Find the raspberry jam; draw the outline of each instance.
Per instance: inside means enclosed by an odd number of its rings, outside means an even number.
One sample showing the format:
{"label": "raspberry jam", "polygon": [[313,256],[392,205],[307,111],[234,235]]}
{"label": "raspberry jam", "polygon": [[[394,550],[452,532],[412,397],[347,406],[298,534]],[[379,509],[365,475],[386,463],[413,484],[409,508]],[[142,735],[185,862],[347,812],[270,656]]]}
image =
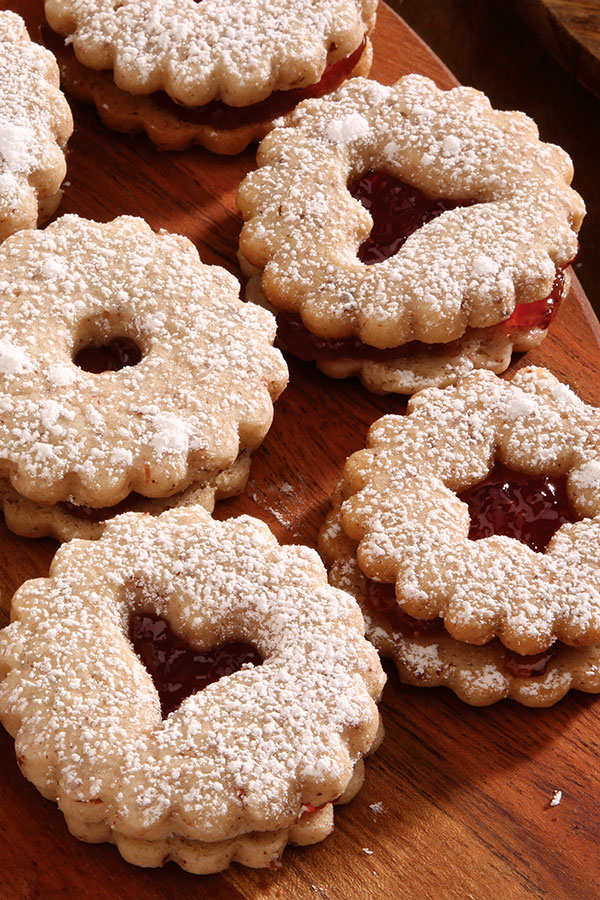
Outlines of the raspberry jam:
{"label": "raspberry jam", "polygon": [[237,641],[204,651],[195,650],[174,634],[166,620],[152,613],[137,613],[130,618],[130,639],[134,649],[151,676],[160,698],[162,717],[166,718],[187,697],[203,689],[222,678],[238,671],[245,664],[259,665],[264,661],[253,645]]}
{"label": "raspberry jam", "polygon": [[556,657],[562,645],[561,642],[557,641],[546,650],[537,654],[527,655],[521,655],[515,652],[507,650],[503,664],[505,671],[512,676],[519,678],[527,678],[545,675],[549,663]]}
{"label": "raspberry jam", "polygon": [[84,347],[75,355],[74,360],[75,365],[87,372],[98,374],[105,372],[115,372],[125,367],[138,365],[142,358],[142,353],[139,347],[132,339],[125,337],[117,337],[103,345],[94,344]]}
{"label": "raspberry jam", "polygon": [[367,265],[382,262],[395,254],[411,234],[443,213],[461,206],[469,206],[471,201],[461,202],[443,199],[433,200],[427,197],[417,188],[391,175],[381,172],[371,171],[350,184],[348,190],[369,212],[373,220],[373,226],[370,235],[358,248],[358,258]]}
{"label": "raspberry jam", "polygon": [[482,481],[460,494],[460,499],[468,505],[471,522],[469,537],[472,541],[495,535],[502,535],[518,539],[537,552],[544,552],[553,535],[563,524],[578,521],[571,512],[566,493],[566,479],[543,476],[532,476],[511,470],[497,462],[490,474]]}
{"label": "raspberry jam", "polygon": [[181,120],[199,125],[205,125],[224,130],[230,130],[247,125],[271,120],[289,112],[299,103],[306,99],[320,97],[334,90],[344,82],[358,63],[366,47],[366,36],[357,49],[349,56],[328,65],[319,82],[305,87],[274,91],[265,100],[246,106],[236,107],[227,105],[223,101],[215,100],[203,106],[195,107],[188,107],[176,102],[164,91],[155,92],[152,97],[160,107],[171,112]]}
{"label": "raspberry jam", "polygon": [[545,299],[524,304],[518,304],[510,317],[504,323],[509,330],[514,329],[518,330],[535,327],[543,329],[548,328],[551,321],[556,313],[563,298],[563,293],[565,277],[563,269],[559,269],[556,273],[551,292]]}
{"label": "raspberry jam", "polygon": [[438,617],[430,620],[420,619],[412,617],[402,611],[397,602],[394,584],[379,582],[367,579],[367,603],[374,612],[384,617],[395,630],[408,637],[419,636],[417,635],[439,633],[445,631],[442,619]]}

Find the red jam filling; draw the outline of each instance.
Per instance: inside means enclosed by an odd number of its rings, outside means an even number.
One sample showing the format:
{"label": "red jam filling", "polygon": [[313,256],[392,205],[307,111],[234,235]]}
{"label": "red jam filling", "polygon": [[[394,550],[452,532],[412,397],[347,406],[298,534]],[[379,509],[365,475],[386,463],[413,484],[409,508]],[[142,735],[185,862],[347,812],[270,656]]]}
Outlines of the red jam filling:
{"label": "red jam filling", "polygon": [[471,201],[453,201],[445,199],[433,200],[427,197],[417,188],[391,175],[381,172],[371,171],[349,185],[348,190],[370,213],[373,221],[371,233],[358,249],[358,257],[365,264],[369,265],[382,262],[395,254],[410,236],[423,226],[443,213],[461,206],[471,205]]}
{"label": "red jam filling", "polygon": [[402,611],[396,600],[395,585],[390,583],[377,582],[369,579],[367,583],[367,603],[375,613],[384,617],[395,630],[408,637],[412,637],[424,634],[440,633],[444,631],[443,620],[439,617],[429,620],[414,618]]}
{"label": "red jam filling", "polygon": [[320,97],[335,90],[345,81],[356,66],[366,47],[366,36],[357,48],[350,56],[328,65],[319,82],[305,87],[274,91],[271,95],[262,101],[247,106],[237,107],[227,105],[223,101],[215,100],[203,106],[195,107],[188,107],[176,102],[164,91],[157,92],[152,96],[159,106],[170,111],[181,120],[199,125],[207,125],[218,129],[229,130],[247,125],[271,120],[289,112],[299,103],[306,99]]}
{"label": "red jam filling", "polygon": [[557,641],[546,650],[536,654],[528,655],[522,655],[507,649],[503,665],[506,672],[514,677],[521,678],[537,677],[545,674],[549,663],[556,657],[562,645],[560,641]]}
{"label": "red jam filling", "polygon": [[84,371],[96,374],[107,372],[115,372],[125,367],[138,365],[142,358],[142,353],[139,347],[132,339],[125,337],[117,337],[103,345],[94,344],[84,347],[74,356],[74,364]]}
{"label": "red jam filling", "polygon": [[152,613],[137,613],[130,618],[130,639],[135,651],[151,676],[160,698],[162,717],[166,718],[187,697],[228,675],[235,673],[246,664],[259,665],[264,661],[253,645],[237,641],[204,651],[195,650],[174,634],[166,620]]}
{"label": "red jam filling", "polygon": [[469,537],[472,541],[495,535],[502,535],[518,539],[537,552],[544,552],[553,535],[563,524],[577,521],[569,506],[566,490],[566,479],[543,476],[533,476],[511,470],[497,462],[488,477],[460,494],[460,499],[468,505],[471,522]]}
{"label": "red jam filling", "polygon": [[[395,254],[411,234],[444,212],[458,207],[471,205],[472,201],[431,200],[416,188],[386,173],[369,172],[349,185],[349,191],[371,214],[373,221],[372,232],[359,248],[357,257],[367,265],[381,262]],[[364,343],[356,337],[332,340],[316,336],[309,331],[298,314],[281,311],[277,316],[278,336],[294,355],[305,361],[321,361],[343,359],[362,359],[382,362],[423,353],[430,355],[451,353],[458,345],[458,341],[442,344],[429,344],[415,340],[393,348],[376,348]],[[503,323],[508,330],[522,330],[534,327],[546,329],[561,303],[564,284],[564,271],[557,270],[551,293],[541,300],[526,304],[519,304],[511,316]]]}
{"label": "red jam filling", "polygon": [[[367,580],[367,603],[374,612],[386,619],[392,628],[407,637],[417,637],[423,635],[441,633],[445,631],[443,620],[438,617],[431,620],[416,619],[403,612],[397,604],[394,585]],[[527,678],[545,675],[548,665],[556,656],[563,645],[557,640],[550,648],[537,654],[524,655],[505,649],[503,667],[507,673],[518,678]]]}
{"label": "red jam filling", "polygon": [[556,313],[563,298],[564,281],[565,279],[564,272],[561,268],[556,273],[551,292],[546,298],[529,303],[517,305],[512,315],[503,324],[510,330],[514,328],[519,330],[536,327],[547,330],[552,319]]}

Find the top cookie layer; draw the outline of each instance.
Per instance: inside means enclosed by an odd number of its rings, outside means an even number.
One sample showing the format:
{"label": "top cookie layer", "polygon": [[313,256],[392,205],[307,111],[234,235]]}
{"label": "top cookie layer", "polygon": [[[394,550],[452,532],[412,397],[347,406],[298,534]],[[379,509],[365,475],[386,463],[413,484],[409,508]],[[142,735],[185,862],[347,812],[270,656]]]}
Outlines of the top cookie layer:
{"label": "top cookie layer", "polygon": [[[468,326],[483,327],[506,320],[518,304],[548,297],[558,268],[566,266],[577,253],[577,233],[584,211],[582,200],[568,185],[573,174],[570,159],[560,148],[539,141],[536,125],[522,113],[494,111],[483,93],[465,87],[442,92],[427,78],[410,74],[389,88],[364,78],[353,79],[328,98],[305,101],[259,145],[259,169],[243,180],[237,200],[245,220],[239,249],[252,266],[262,269],[262,292],[274,307],[299,312],[311,333],[330,339],[355,335],[369,345],[382,348],[398,346],[414,339],[432,343],[457,340]],[[411,235],[393,257],[366,267],[357,257],[357,249],[370,232],[372,217],[349,193],[347,185],[370,170],[384,171],[416,186],[429,197],[471,202],[468,206],[447,211]]]}
{"label": "top cookie layer", "polygon": [[117,4],[109,0],[46,0],[45,10],[50,26],[61,34],[73,37],[73,47],[79,60],[92,69],[113,69],[116,85],[132,93],[148,93],[164,89],[174,99],[190,106],[201,106],[216,98],[234,106],[248,105],[262,100],[275,90],[299,87],[317,82],[323,73],[327,63],[349,56],[360,44],[365,33],[374,23],[377,0],[277,0],[200,0],[126,0]]}
{"label": "top cookie layer", "polygon": [[[475,372],[451,388],[423,390],[409,402],[409,416],[384,416],[369,430],[369,449],[351,455],[345,467],[346,499],[341,508],[344,533],[360,543],[357,553],[358,563],[367,577],[396,584],[397,601],[408,614],[427,619],[441,614],[448,632],[458,640],[483,644],[497,635],[507,647],[523,654],[541,652],[557,638],[568,644],[581,645],[599,641],[600,632],[600,410],[588,406],[546,370],[532,367],[519,371],[510,384],[487,372]],[[470,540],[468,507],[455,495],[486,477],[495,459],[525,474],[566,475],[569,502],[581,521],[560,527],[542,554],[515,539],[497,535],[476,541]]]}
{"label": "top cookie layer", "polygon": [[63,149],[73,129],[72,116],[68,105],[59,88],[59,71],[53,56],[48,50],[31,42],[22,19],[13,12],[0,12],[0,240],[20,229],[36,227],[40,208],[49,215],[54,209],[43,210],[44,202],[56,195],[66,172],[66,167]]}
{"label": "top cookie layer", "polygon": [[[287,368],[280,353],[272,347],[276,324],[270,313],[239,301],[239,282],[221,267],[203,265],[194,246],[185,237],[153,232],[141,218],[121,217],[104,225],[67,215],[42,231],[19,232],[0,246],[0,416],[1,474],[9,477],[18,493],[38,502],[53,503],[68,499],[89,506],[111,506],[133,490],[148,496],[165,496],[185,488],[199,471],[219,471],[231,465],[242,449],[252,449],[262,440],[272,420],[272,402],[287,383]],[[80,348],[124,336],[134,340],[143,354],[140,362],[115,372],[91,373],[78,367],[73,359]]]}
{"label": "top cookie layer", "polygon": [[[375,651],[363,637],[363,617],[351,596],[328,585],[325,570],[316,553],[304,547],[280,547],[265,524],[245,516],[218,523],[199,507],[171,511],[157,518],[129,513],[112,521],[98,542],[75,541],[56,552],[49,579],[26,581],[12,601],[13,624],[0,634],[0,715],[13,735],[23,770],[45,796],[58,801],[70,824],[81,834],[82,822],[106,828],[95,837],[104,840],[112,833],[155,840],[178,834],[190,840],[218,841],[256,830],[272,831],[295,823],[304,802],[317,806],[340,796],[350,781],[355,761],[371,748],[379,722],[375,704],[385,679]],[[165,618],[180,637],[201,651],[232,640],[251,641],[264,659],[261,666],[246,667],[189,696],[162,721],[158,693],[128,638],[129,616],[150,610]]]}

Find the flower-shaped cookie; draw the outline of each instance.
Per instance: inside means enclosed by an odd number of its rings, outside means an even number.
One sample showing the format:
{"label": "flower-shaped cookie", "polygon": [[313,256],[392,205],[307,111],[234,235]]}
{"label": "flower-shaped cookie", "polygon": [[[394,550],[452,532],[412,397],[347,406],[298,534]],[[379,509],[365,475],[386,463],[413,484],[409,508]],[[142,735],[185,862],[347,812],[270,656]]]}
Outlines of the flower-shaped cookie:
{"label": "flower-shaped cookie", "polygon": [[59,88],[58,68],[51,52],[31,42],[21,17],[12,12],[4,11],[0,13],[0,241],[21,228],[32,228],[55,212],[61,197],[60,186],[66,171],[64,149],[73,129],[73,122],[69,107]]}
{"label": "flower-shaped cookie", "polygon": [[67,88],[82,99],[94,102],[104,123],[119,130],[145,130],[153,141],[165,148],[178,150],[195,142],[221,153],[236,153],[268,131],[272,120],[306,97],[330,92],[352,74],[368,74],[372,52],[367,35],[374,25],[377,0],[313,0],[309,5],[299,0],[182,0],[176,6],[163,0],[129,0],[116,6],[96,0],[46,0],[44,11],[53,30],[72,40],[73,49],[56,47]]}
{"label": "flower-shaped cookie", "polygon": [[[385,679],[374,650],[364,638],[362,615],[351,596],[328,585],[324,568],[314,551],[298,546],[280,547],[264,523],[247,517],[218,522],[200,507],[172,510],[158,517],[128,513],[110,522],[99,541],[67,543],[56,553],[49,578],[25,582],[12,600],[11,625],[0,634],[0,718],[14,737],[19,766],[45,796],[57,801],[73,834],[89,841],[113,841],[128,861],[156,867],[171,859],[193,872],[219,871],[233,859],[255,867],[275,861],[288,840],[305,844],[325,837],[332,827],[332,802],[346,799],[361,786],[363,757],[378,739],[377,701]],[[183,641],[203,659],[228,647],[239,663],[220,670],[209,684],[169,703],[170,687],[145,668],[143,643],[151,636],[135,633],[140,617],[172,630],[178,655]]]}
{"label": "flower-shaped cookie", "polygon": [[[523,350],[543,339],[552,309],[564,293],[562,271],[577,253],[577,233],[585,210],[581,198],[568,186],[573,173],[570,159],[560,148],[540,142],[535,124],[522,113],[494,111],[483,94],[465,87],[442,92],[427,78],[410,74],[389,88],[364,78],[353,79],[328,98],[306,101],[260,143],[257,170],[246,177],[238,191],[238,205],[246,221],[240,237],[241,260],[252,280],[249,297],[262,296],[283,318],[296,317],[281,337],[293,350],[300,340],[289,340],[290,328],[304,328],[304,343],[311,339],[313,356],[322,370],[337,377],[358,373],[371,389],[407,391],[434,381],[435,353],[441,351],[439,382],[480,364],[499,371],[507,365],[513,345]],[[389,240],[387,220],[378,224],[380,176],[384,179],[398,239],[381,262],[358,257],[367,240]],[[477,357],[474,336],[482,343],[484,328],[496,346]],[[407,207],[415,212],[414,220],[404,221]],[[410,368],[414,357],[416,369],[411,385]]]}
{"label": "flower-shaped cookie", "polygon": [[[124,216],[104,225],[68,215],[42,231],[25,231],[9,237],[0,248],[0,439],[3,449],[0,471],[20,495],[39,503],[69,502],[96,507],[113,506],[134,490],[147,497],[165,497],[185,489],[193,481],[229,468],[243,450],[252,451],[262,440],[272,421],[272,404],[287,382],[287,370],[280,353],[273,349],[274,322],[269,313],[240,302],[238,281],[223,269],[202,264],[194,246],[185,237],[155,232],[142,220]],[[103,352],[122,357],[115,371],[92,365]]]}
{"label": "flower-shaped cookie", "polygon": [[[342,528],[348,537],[359,542],[356,559],[367,578],[396,584],[396,601],[408,615],[427,620],[440,615],[449,634],[458,640],[481,645],[497,635],[505,646],[523,655],[546,650],[556,639],[577,647],[600,641],[600,411],[582,402],[548,371],[532,367],[519,371],[509,384],[486,372],[473,373],[452,388],[423,390],[409,403],[409,416],[384,416],[370,429],[368,449],[350,456],[345,469],[345,500],[341,507]],[[458,495],[485,479],[496,461],[525,476],[566,477],[566,494],[572,511],[541,553],[493,528],[483,539],[471,539],[469,506]]]}
{"label": "flower-shaped cookie", "polygon": [[360,569],[356,557],[357,544],[343,532],[339,507],[344,489],[342,484],[334,500],[334,508],[325,521],[319,537],[319,548],[328,566],[330,584],[356,596],[365,619],[367,636],[382,655],[394,660],[401,682],[420,687],[448,686],[464,701],[473,705],[487,705],[508,697],[531,707],[545,707],[556,703],[571,689],[594,693],[600,693],[600,643],[586,647],[553,646],[545,656],[532,659],[511,653],[497,640],[481,645],[469,644],[452,638],[436,619],[433,624],[419,620],[411,620],[390,604],[373,605],[369,590],[369,581]]}

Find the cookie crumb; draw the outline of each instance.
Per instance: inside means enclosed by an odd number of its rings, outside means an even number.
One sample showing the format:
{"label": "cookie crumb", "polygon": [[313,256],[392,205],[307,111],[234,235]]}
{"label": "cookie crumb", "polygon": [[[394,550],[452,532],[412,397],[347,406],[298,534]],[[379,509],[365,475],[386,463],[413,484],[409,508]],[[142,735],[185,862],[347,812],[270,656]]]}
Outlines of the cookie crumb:
{"label": "cookie crumb", "polygon": [[362,849],[365,854],[369,855],[373,855],[374,851],[368,848],[364,847]]}
{"label": "cookie crumb", "polygon": [[562,796],[562,790],[557,790],[554,794],[550,802],[550,807],[555,807],[561,804]]}
{"label": "cookie crumb", "polygon": [[378,815],[384,812],[384,806],[382,801],[380,801],[369,805],[369,809],[376,815]]}

